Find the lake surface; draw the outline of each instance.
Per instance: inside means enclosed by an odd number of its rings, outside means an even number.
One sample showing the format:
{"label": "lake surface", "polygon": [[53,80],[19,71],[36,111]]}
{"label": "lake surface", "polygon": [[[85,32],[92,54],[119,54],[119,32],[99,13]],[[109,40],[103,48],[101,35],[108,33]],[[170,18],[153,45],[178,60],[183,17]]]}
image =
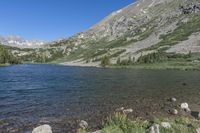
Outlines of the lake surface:
{"label": "lake surface", "polygon": [[70,67],[55,65],[13,65],[15,66],[4,67],[0,67],[0,133],[24,133],[30,131],[37,125],[46,123],[52,126],[55,133],[73,132],[76,127],[78,120],[87,120],[91,129],[96,129],[101,127],[101,119],[114,112],[116,108],[122,107],[131,108],[135,111],[132,114],[133,117],[141,117],[148,118],[154,115],[162,116],[169,115],[165,109],[165,102],[171,97],[176,97],[179,102],[188,102],[193,110],[200,110],[200,71],[193,71],[155,70],[114,69],[90,68]]}

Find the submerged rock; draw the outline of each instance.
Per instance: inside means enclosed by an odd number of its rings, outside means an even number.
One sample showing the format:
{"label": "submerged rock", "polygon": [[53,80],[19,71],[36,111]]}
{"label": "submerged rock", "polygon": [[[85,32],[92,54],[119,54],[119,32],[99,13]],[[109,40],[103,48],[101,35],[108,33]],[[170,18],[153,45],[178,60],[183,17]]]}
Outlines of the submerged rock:
{"label": "submerged rock", "polygon": [[79,124],[79,127],[83,129],[87,129],[88,127],[88,123],[86,121],[82,120],[81,120]]}
{"label": "submerged rock", "polygon": [[32,133],[52,133],[52,130],[50,126],[48,125],[42,125],[33,129]]}
{"label": "submerged rock", "polygon": [[116,111],[119,112],[123,111],[124,109],[124,107],[120,107],[122,108],[117,108]]}
{"label": "submerged rock", "polygon": [[155,124],[151,126],[149,130],[151,131],[148,133],[160,133],[160,128],[158,127],[161,127],[157,124]]}
{"label": "submerged rock", "polygon": [[175,98],[170,98],[171,103],[172,102],[176,102],[178,100]]}
{"label": "submerged rock", "polygon": [[169,129],[171,128],[171,124],[168,122],[161,122],[161,126],[164,128]]}

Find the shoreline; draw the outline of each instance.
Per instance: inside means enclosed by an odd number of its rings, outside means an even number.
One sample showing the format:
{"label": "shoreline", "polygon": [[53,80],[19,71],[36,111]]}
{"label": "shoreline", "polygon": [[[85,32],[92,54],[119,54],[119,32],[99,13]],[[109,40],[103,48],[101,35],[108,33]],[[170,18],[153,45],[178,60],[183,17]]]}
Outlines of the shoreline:
{"label": "shoreline", "polygon": [[134,109],[121,107],[122,108],[117,108],[114,113],[106,118],[103,123],[101,128],[94,132],[88,132],[87,127],[88,127],[88,123],[86,121],[82,120],[79,122],[79,126],[78,133],[128,133],[132,132],[153,133],[164,133],[173,132],[196,133],[200,133],[200,112],[191,110],[191,109],[188,103],[181,103],[177,102],[177,99],[172,97],[166,101],[170,102],[170,109],[167,111],[170,116],[166,117],[153,117],[150,119],[145,119],[141,117],[133,118],[128,115],[134,112],[133,110]]}
{"label": "shoreline", "polygon": [[0,64],[0,67],[6,67],[12,65],[10,64]]}
{"label": "shoreline", "polygon": [[[180,133],[184,132],[185,133],[199,133],[200,129],[200,112],[191,110],[189,105],[187,104],[189,103],[179,103],[176,98],[171,98],[167,100],[171,104],[170,109],[167,113],[171,116],[165,117],[161,117],[163,116],[157,117],[154,116],[150,119],[145,119],[141,117],[137,117],[135,118],[131,117],[131,115],[134,111],[134,110],[130,108],[126,108],[122,107],[118,108],[111,114],[102,120],[101,127],[94,129],[93,130],[89,128],[91,124],[84,120],[78,120],[76,124],[77,124],[76,128],[73,130],[77,133],[129,133],[133,132],[146,133],[167,133],[171,132],[176,133],[174,132]],[[37,127],[33,129],[33,133],[41,133],[36,131],[38,131],[42,129],[47,131],[53,133],[52,130],[53,128],[49,125],[45,124]]]}
{"label": "shoreline", "polygon": [[[71,62],[57,63],[53,63],[49,62],[51,63],[21,63],[24,64],[36,64],[53,65],[69,66],[74,67],[86,67],[99,68],[116,69],[128,69],[145,70],[171,70],[188,71],[200,71],[200,64],[192,65],[185,64],[180,65],[176,65],[165,63],[160,63],[146,64],[142,64],[124,65],[116,65],[114,64],[103,67],[98,63],[91,63],[75,62]],[[10,64],[0,64],[0,67],[6,67],[12,65]],[[21,64],[17,64],[15,65],[19,65]]]}
{"label": "shoreline", "polygon": [[[76,62],[64,62],[62,63],[58,63],[58,65],[68,66],[79,67],[95,67],[100,68],[101,66],[97,63],[90,63]],[[55,64],[57,64],[56,62]]]}
{"label": "shoreline", "polygon": [[200,71],[200,64],[196,65],[181,65],[183,64],[177,65],[161,63],[146,64],[142,64],[126,65],[122,66],[124,65],[119,66],[121,65],[109,65],[105,67],[102,67],[100,64],[96,63],[90,63],[86,64],[88,63],[76,62],[66,62],[64,63],[60,63],[56,65],[60,65],[66,66],[83,67],[90,67],[101,68],[105,68],[122,69],[128,69],[145,70],[171,70],[188,71]]}

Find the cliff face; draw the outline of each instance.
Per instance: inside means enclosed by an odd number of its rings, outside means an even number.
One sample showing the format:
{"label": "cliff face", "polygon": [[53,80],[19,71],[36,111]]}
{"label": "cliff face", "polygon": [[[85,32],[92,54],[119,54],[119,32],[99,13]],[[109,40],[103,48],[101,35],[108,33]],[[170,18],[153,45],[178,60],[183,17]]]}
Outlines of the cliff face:
{"label": "cliff face", "polygon": [[[50,43],[42,48],[34,51],[35,54],[44,58],[49,61],[53,61],[61,63],[71,61],[77,61],[83,63],[94,62],[98,63],[105,56],[110,56],[112,63],[116,62],[118,58],[126,59],[135,57],[136,61],[141,55],[143,56],[151,53],[156,52],[161,49],[163,53],[169,53],[169,49],[186,40],[196,35],[198,39],[198,34],[193,35],[193,33],[198,33],[199,31],[200,24],[198,23],[200,19],[199,15],[200,9],[200,0],[140,0],[132,4],[111,14],[95,25],[86,31],[78,34],[69,38],[60,40]],[[194,51],[187,45],[186,47],[184,44],[184,49],[190,49],[187,51],[196,52],[200,52],[196,50]],[[178,47],[179,53],[187,53],[185,52],[180,52],[182,48]],[[198,47],[197,43],[194,47]],[[172,51],[176,54],[176,52]]]}

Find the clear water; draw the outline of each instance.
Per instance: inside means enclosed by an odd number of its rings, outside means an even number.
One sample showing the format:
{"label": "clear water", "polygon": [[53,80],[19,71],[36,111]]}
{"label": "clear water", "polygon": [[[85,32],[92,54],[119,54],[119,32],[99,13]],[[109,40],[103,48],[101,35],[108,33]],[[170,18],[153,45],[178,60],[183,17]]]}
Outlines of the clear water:
{"label": "clear water", "polygon": [[190,71],[154,70],[115,69],[87,68],[73,67],[69,67],[54,65],[14,65],[16,66],[4,67],[0,67],[0,133],[7,133],[11,132],[16,133],[23,133],[32,130],[35,126],[46,123],[52,126],[55,133],[61,133],[72,132],[76,129],[77,121],[83,119],[89,122],[90,128],[92,129],[101,127],[101,119],[114,112],[116,108],[122,107],[131,108],[135,111],[132,114],[133,117],[143,117],[147,118],[156,115],[162,116],[167,114],[164,108],[166,100],[171,97],[176,97],[181,102],[188,102],[193,110],[200,110],[200,71]]}

